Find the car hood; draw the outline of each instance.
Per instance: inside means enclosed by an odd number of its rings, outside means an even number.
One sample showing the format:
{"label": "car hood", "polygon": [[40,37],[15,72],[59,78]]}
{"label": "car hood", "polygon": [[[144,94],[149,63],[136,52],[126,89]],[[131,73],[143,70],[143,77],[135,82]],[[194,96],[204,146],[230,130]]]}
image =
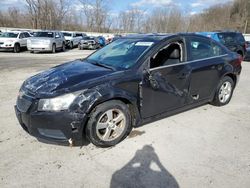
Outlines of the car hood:
{"label": "car hood", "polygon": [[0,42],[13,41],[14,41],[18,38],[10,38],[0,37]]}
{"label": "car hood", "polygon": [[54,38],[42,37],[32,37],[30,38],[29,39],[29,40],[34,41],[42,41],[47,40],[51,40]]}
{"label": "car hood", "polygon": [[85,60],[85,61],[80,60],[76,60],[71,62],[60,65],[38,74],[26,80],[21,88],[25,91],[26,90],[34,94],[37,98],[41,98],[45,97],[45,98],[59,95],[64,93],[71,92],[87,88],[91,80],[95,79],[102,80],[100,77],[110,74],[115,71],[104,67],[100,67],[96,65],[89,63]]}

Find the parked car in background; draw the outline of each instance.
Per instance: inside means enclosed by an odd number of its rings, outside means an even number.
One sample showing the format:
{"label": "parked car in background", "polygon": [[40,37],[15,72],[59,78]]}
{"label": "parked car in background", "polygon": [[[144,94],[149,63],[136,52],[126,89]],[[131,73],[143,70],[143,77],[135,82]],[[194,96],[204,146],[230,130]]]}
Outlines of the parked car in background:
{"label": "parked car in background", "polygon": [[173,114],[205,104],[210,103],[216,106],[224,106],[230,102],[241,72],[241,64],[242,58],[219,43],[204,36],[192,34],[170,34],[168,35],[136,35],[119,39],[102,48],[86,58],[73,61],[55,67],[27,79],[21,86],[15,108],[17,117],[24,130],[36,137],[51,140],[70,143],[82,140],[86,136],[93,144],[103,147],[113,146],[121,141],[128,135],[132,128]]}
{"label": "parked car in background", "polygon": [[250,61],[250,41],[245,42],[247,43],[246,53],[245,58],[246,61]]}
{"label": "parked car in background", "polygon": [[122,36],[123,35],[115,34],[114,37],[113,37],[111,42],[121,38]]}
{"label": "parked car in background", "polygon": [[97,38],[97,42],[98,42],[100,47],[104,47],[106,44],[106,39],[102,36],[98,36]]}
{"label": "parked car in background", "polygon": [[33,37],[29,38],[29,39],[27,42],[28,50],[32,53],[36,51],[36,52],[43,51],[55,53],[58,50],[65,51],[65,39],[62,33],[57,31],[37,31],[39,32],[35,32]]}
{"label": "parked car in background", "polygon": [[238,32],[226,31],[217,31],[215,32],[201,32],[197,33],[211,38],[221,43],[225,46],[230,50],[237,53],[243,57],[244,58],[246,54],[246,42],[242,34],[243,33]]}
{"label": "parked car in background", "polygon": [[31,37],[31,35],[27,32],[15,31],[11,31],[9,32],[3,32],[0,36],[0,49],[11,49],[16,53],[21,52],[19,51],[23,48],[27,48],[27,39]]}
{"label": "parked car in background", "polygon": [[74,49],[73,48],[78,46],[81,40],[82,38],[83,40],[83,35],[82,33],[68,32],[63,32],[64,37],[66,41],[66,47],[69,47],[70,49]]}
{"label": "parked car in background", "polygon": [[78,49],[80,50],[85,49],[89,49],[94,50],[100,48],[100,44],[98,43],[98,39],[95,37],[94,37],[87,36],[85,37],[81,40],[79,46],[78,44]]}

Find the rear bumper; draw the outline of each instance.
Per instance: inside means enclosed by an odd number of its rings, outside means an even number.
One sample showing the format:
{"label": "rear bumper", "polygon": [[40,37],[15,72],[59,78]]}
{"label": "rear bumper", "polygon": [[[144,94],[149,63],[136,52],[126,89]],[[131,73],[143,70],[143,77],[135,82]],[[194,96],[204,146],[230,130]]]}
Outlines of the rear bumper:
{"label": "rear bumper", "polygon": [[18,120],[23,129],[28,133],[33,136],[39,138],[55,142],[68,142],[69,139],[72,139],[74,141],[81,141],[83,137],[83,128],[87,118],[85,114],[83,114],[72,112],[36,112],[38,111],[32,112],[21,112],[15,105],[15,112]]}
{"label": "rear bumper", "polygon": [[96,44],[80,44],[80,47],[84,49],[96,49],[97,48]]}

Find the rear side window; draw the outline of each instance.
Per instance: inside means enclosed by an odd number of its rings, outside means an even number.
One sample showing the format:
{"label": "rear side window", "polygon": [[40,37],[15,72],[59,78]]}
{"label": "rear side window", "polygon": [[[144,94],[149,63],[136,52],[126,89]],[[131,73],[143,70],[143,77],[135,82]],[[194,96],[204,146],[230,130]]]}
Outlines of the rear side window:
{"label": "rear side window", "polygon": [[224,49],[220,46],[214,42],[202,38],[198,38],[199,37],[195,38],[191,38],[189,42],[190,55],[190,59],[193,60],[197,60],[202,59],[219,56],[224,54],[226,53]]}

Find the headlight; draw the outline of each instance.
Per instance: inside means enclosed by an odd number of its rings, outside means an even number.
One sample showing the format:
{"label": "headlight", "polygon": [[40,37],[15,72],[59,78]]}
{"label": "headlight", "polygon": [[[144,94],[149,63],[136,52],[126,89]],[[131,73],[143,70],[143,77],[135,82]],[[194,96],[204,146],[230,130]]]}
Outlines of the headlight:
{"label": "headlight", "polygon": [[38,105],[38,110],[41,111],[59,111],[68,109],[69,107],[75,99],[80,93],[81,92],[75,92],[77,93],[73,93],[67,94],[57,97],[49,99],[40,99]]}

